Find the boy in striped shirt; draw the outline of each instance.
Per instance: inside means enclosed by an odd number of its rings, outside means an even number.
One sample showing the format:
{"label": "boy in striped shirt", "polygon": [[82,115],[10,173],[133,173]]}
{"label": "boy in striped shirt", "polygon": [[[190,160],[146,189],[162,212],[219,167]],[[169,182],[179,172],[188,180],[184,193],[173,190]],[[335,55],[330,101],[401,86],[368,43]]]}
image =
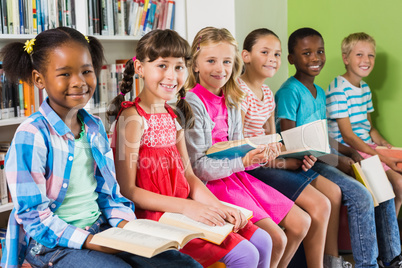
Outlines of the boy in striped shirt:
{"label": "boy in striped shirt", "polygon": [[375,62],[376,48],[375,40],[366,33],[352,33],[342,41],[342,58],[346,68],[346,73],[341,76],[336,77],[329,86],[326,95],[326,102],[329,131],[330,136],[342,143],[352,147],[357,150],[365,158],[378,154],[382,162],[387,175],[393,187],[395,194],[395,205],[397,216],[402,203],[402,170],[395,165],[402,160],[400,160],[382,155],[376,151],[376,146],[381,146],[392,147],[381,135],[377,129],[373,127],[370,115],[374,110],[372,102],[372,95],[369,86],[361,79],[368,76],[372,70]]}

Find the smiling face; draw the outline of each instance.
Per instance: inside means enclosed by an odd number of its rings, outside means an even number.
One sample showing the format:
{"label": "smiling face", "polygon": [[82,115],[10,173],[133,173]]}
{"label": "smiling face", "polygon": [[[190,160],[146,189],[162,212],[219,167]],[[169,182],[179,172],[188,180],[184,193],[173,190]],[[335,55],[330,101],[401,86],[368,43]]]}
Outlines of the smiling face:
{"label": "smiling face", "polygon": [[63,118],[72,110],[83,108],[91,98],[95,90],[97,81],[92,63],[92,59],[89,50],[85,47],[75,42],[69,42],[52,50],[49,54],[46,69],[41,73],[34,71],[34,81],[36,86],[40,89],[46,89],[49,99],[49,104],[58,115]]}
{"label": "smiling face", "polygon": [[324,66],[326,60],[323,40],[320,36],[314,35],[312,36],[308,36],[298,40],[294,48],[294,52],[291,54],[289,54],[289,62],[295,65],[297,71],[295,75],[312,77],[313,78],[318,75]]}
{"label": "smiling face", "polygon": [[375,50],[374,46],[370,43],[366,41],[358,41],[347,56],[343,53],[343,60],[347,70],[348,75],[352,80],[359,81],[363,78],[368,76],[373,69],[375,61]]}
{"label": "smiling face", "polygon": [[154,102],[164,102],[172,99],[180,88],[183,86],[186,76],[186,67],[184,58],[172,57],[168,57],[164,58],[160,57],[150,63],[147,58],[144,62],[135,61],[136,74],[137,73],[144,78],[144,88],[147,94],[150,93],[150,95],[154,100]]}
{"label": "smiling face", "polygon": [[247,63],[247,69],[255,75],[260,77],[264,79],[269,77],[273,77],[274,75],[280,67],[281,63],[281,45],[279,40],[276,36],[272,35],[266,35],[259,38],[252,48],[251,52],[243,50],[243,60],[246,65]]}
{"label": "smiling face", "polygon": [[235,57],[235,47],[227,42],[221,42],[217,44],[213,44],[202,46],[199,54],[196,60],[194,70],[195,72],[199,73],[199,83],[205,88],[216,95],[220,95],[222,87],[226,84],[232,75]]}

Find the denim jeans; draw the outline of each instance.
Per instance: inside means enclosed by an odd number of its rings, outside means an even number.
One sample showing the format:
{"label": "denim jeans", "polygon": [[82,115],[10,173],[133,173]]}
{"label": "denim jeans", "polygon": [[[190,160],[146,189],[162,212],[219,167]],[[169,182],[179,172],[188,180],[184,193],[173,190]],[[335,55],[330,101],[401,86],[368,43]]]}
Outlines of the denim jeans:
{"label": "denim jeans", "polygon": [[[97,267],[110,268],[123,267],[121,268],[136,267],[166,267],[170,268],[183,267],[192,267],[201,268],[203,267],[189,256],[174,250],[165,251],[151,258],[147,258],[131,254],[132,253],[122,252],[114,255],[86,249],[75,249],[62,247],[48,248],[37,242],[33,239],[31,239],[27,251],[26,260],[30,263],[32,267],[36,267],[89,268]],[[110,227],[102,216],[100,217],[88,231],[94,234]]]}
{"label": "denim jeans", "polygon": [[389,262],[395,257],[401,253],[401,249],[399,233],[395,209],[394,200],[392,199],[382,203],[374,209],[373,203],[371,195],[365,187],[358,181],[342,172],[336,168],[321,162],[316,162],[312,169],[323,176],[337,184],[342,189],[342,202],[347,208],[349,229],[354,260],[356,264],[355,268],[366,267],[378,267],[376,259],[378,255],[383,262]]}

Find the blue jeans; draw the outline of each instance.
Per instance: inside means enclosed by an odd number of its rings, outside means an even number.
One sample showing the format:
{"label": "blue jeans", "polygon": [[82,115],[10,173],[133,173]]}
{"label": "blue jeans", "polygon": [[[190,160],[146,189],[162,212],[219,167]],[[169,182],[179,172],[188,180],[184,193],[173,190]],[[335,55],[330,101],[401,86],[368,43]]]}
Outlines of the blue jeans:
{"label": "blue jeans", "polygon": [[[167,267],[171,268],[182,267],[190,267],[203,268],[200,264],[194,260],[189,256],[174,250],[165,251],[151,258],[147,258],[131,254],[132,253],[122,252],[114,255],[86,249],[75,249],[62,247],[48,248],[37,242],[32,238],[27,249],[26,259],[31,265],[33,267],[57,267],[86,268],[101,267],[106,268],[125,267]],[[110,227],[102,216],[100,217],[88,231],[93,234],[94,234]]]}
{"label": "blue jeans", "polygon": [[374,209],[373,203],[371,195],[365,187],[358,181],[342,172],[336,168],[324,163],[317,161],[312,168],[315,171],[338,185],[342,191],[342,202],[347,208],[349,229],[354,260],[356,264],[355,268],[366,267],[378,267],[376,259],[378,255],[383,262],[389,262],[401,253],[400,239],[394,202],[393,199],[382,203]]}

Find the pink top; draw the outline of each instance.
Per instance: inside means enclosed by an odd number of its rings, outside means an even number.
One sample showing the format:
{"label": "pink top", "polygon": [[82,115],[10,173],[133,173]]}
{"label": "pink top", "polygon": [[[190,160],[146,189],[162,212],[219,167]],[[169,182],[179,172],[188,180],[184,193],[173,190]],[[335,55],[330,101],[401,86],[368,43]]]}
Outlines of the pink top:
{"label": "pink top", "polygon": [[261,88],[263,92],[263,99],[259,100],[253,92],[242,79],[238,78],[238,83],[242,91],[244,91],[247,95],[243,101],[241,105],[241,110],[245,113],[244,126],[244,137],[248,138],[251,137],[265,135],[265,131],[263,127],[266,122],[272,114],[275,109],[275,105],[274,96],[272,92],[267,85],[263,84]]}
{"label": "pink top", "polygon": [[224,95],[220,96],[215,95],[199,84],[198,84],[190,91],[196,94],[201,100],[205,106],[208,113],[210,117],[213,121],[215,125],[212,131],[212,144],[223,141],[228,141],[228,130],[229,132],[228,123],[228,113],[225,101]]}

